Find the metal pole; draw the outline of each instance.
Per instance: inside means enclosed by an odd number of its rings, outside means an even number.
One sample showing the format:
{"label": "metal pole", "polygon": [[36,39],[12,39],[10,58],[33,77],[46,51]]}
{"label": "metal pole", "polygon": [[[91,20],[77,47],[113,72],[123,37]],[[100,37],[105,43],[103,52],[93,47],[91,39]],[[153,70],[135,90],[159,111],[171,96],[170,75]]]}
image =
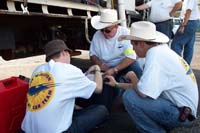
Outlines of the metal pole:
{"label": "metal pole", "polygon": [[123,20],[125,20],[121,22],[121,25],[125,27],[127,27],[126,20],[125,9],[124,0],[118,0],[118,4],[119,14],[119,18]]}

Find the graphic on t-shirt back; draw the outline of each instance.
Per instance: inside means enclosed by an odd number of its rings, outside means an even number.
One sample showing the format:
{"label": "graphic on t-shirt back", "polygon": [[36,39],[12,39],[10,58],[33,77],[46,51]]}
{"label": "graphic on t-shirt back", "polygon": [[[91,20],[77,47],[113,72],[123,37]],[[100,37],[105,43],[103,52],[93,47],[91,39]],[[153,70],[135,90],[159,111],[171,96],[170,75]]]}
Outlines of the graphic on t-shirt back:
{"label": "graphic on t-shirt back", "polygon": [[192,80],[196,83],[196,79],[194,74],[191,68],[182,57],[179,57],[180,60],[183,66],[186,71],[186,74],[190,76]]}
{"label": "graphic on t-shirt back", "polygon": [[33,76],[30,82],[30,87],[27,94],[28,104],[28,110],[33,111],[31,112],[36,112],[42,109],[48,105],[54,95],[55,89],[56,84],[55,83],[53,76],[48,72],[40,72]]}

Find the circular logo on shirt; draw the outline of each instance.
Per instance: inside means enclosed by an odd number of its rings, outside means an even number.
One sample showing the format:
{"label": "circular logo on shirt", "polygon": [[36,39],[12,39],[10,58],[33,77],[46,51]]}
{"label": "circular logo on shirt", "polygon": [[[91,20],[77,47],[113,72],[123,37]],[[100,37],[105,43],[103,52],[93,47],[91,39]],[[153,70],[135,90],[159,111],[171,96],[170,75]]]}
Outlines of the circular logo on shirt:
{"label": "circular logo on shirt", "polygon": [[54,95],[55,89],[55,82],[53,76],[48,72],[40,72],[33,76],[30,82],[30,89],[29,87],[27,96],[28,104],[28,110],[30,110],[32,112],[36,112],[42,109],[48,105]]}

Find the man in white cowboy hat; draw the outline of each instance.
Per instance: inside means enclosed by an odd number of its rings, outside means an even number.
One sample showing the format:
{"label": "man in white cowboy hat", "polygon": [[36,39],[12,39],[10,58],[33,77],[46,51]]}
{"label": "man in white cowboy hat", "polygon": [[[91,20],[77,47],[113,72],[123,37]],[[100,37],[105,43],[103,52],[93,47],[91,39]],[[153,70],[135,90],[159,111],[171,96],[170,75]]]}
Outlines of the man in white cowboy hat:
{"label": "man in white cowboy hat", "polygon": [[[118,37],[121,35],[128,35],[130,31],[126,28],[118,25],[123,20],[118,20],[118,16],[116,10],[112,9],[105,9],[103,10],[102,10],[100,15],[94,16],[92,17],[91,22],[92,27],[96,29],[97,30],[93,37],[90,48],[90,57],[92,62],[100,66],[101,70],[105,72],[104,74],[107,75],[114,75],[119,78],[120,77],[125,74],[129,71],[134,71],[138,77],[138,78],[142,75],[142,71],[139,65],[136,61],[136,54],[132,47],[132,46],[129,40],[123,41],[118,42]],[[109,97],[110,99],[114,99],[113,98],[118,91],[117,89],[104,89],[104,91],[108,90],[109,91],[115,91],[113,97],[110,95],[111,96],[106,96],[104,97]],[[113,100],[109,100],[111,105],[112,101]],[[107,93],[111,93],[113,92],[109,92]],[[106,86],[103,87],[106,88]]]}
{"label": "man in white cowboy hat", "polygon": [[186,126],[191,121],[196,118],[198,102],[198,89],[195,77],[193,72],[189,65],[178,55],[174,51],[170,49],[166,43],[169,41],[168,37],[162,33],[157,31],[155,26],[153,23],[145,21],[139,21],[141,22],[136,22],[131,25],[131,34],[129,35],[120,36],[119,40],[131,40],[132,44],[134,45],[134,49],[139,57],[146,57],[145,64],[143,74],[139,81],[134,72],[127,73],[126,77],[131,83],[117,83],[115,79],[111,76],[105,76],[111,80],[106,83],[111,86],[115,86],[116,84],[121,88],[127,89],[123,95],[123,101],[126,109],[131,117],[137,128],[139,132],[151,132],[153,133],[158,132],[160,133],[165,132],[179,126]]}
{"label": "man in white cowboy hat", "polygon": [[126,68],[130,69],[134,69],[137,71],[135,71],[138,77],[142,76],[141,75],[141,71],[138,67],[138,65],[136,61],[135,63],[136,57],[135,51],[132,48],[130,41],[123,41],[119,42],[118,39],[119,36],[129,34],[129,30],[127,28],[117,25],[123,20],[118,20],[117,18],[117,14],[116,10],[112,9],[105,9],[101,11],[101,15],[99,17],[99,15],[92,17],[91,22],[92,27],[98,30],[94,35],[91,43],[90,52],[90,56],[93,63],[96,64],[100,65],[101,69],[101,70],[105,71],[106,74],[113,75],[119,73]]}

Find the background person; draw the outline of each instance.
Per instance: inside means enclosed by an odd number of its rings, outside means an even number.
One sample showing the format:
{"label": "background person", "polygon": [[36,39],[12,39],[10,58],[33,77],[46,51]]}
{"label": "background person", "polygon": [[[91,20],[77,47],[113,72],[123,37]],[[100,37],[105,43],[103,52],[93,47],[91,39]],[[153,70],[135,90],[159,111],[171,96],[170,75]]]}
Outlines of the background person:
{"label": "background person", "polygon": [[170,38],[172,37],[172,33],[173,25],[172,17],[173,17],[176,11],[180,9],[182,5],[182,1],[180,0],[152,0],[139,6],[136,6],[135,9],[138,10],[144,10],[150,8],[150,14],[149,18],[151,22],[153,22],[156,26],[156,30],[161,32],[168,36]]}
{"label": "background person", "polygon": [[94,73],[94,82],[90,80],[84,75],[80,69],[70,64],[70,50],[62,40],[53,40],[48,43],[45,47],[46,60],[48,63],[38,66],[34,71],[31,78],[29,88],[27,95],[27,110],[23,121],[21,126],[22,130],[28,133],[54,133],[69,132],[86,133],[90,130],[94,128],[99,124],[103,122],[108,114],[106,107],[102,105],[94,105],[78,110],[74,110],[75,100],[76,97],[89,98],[93,92],[98,93],[102,93],[102,77],[99,66],[95,65],[89,68],[88,73]]}
{"label": "background person", "polygon": [[195,34],[200,25],[199,16],[200,16],[198,6],[198,0],[184,0],[183,5],[182,11],[181,15],[183,19],[183,21],[175,35],[172,42],[171,47],[175,52],[181,56],[183,52],[183,57],[189,65],[191,63],[193,55],[194,46],[195,38],[196,34]]}
{"label": "background person", "polygon": [[120,37],[120,40],[131,40],[132,44],[134,45],[134,49],[139,57],[145,57],[145,65],[142,77],[138,79],[134,72],[130,72],[125,76],[131,83],[117,83],[112,76],[105,76],[111,80],[107,84],[113,86],[117,86],[121,88],[127,89],[123,95],[123,100],[125,107],[132,119],[135,124],[138,131],[141,132],[151,132],[153,133],[158,132],[160,133],[165,132],[176,127],[185,126],[189,124],[189,122],[195,119],[197,114],[198,98],[198,89],[195,77],[193,72],[189,65],[166,44],[169,40],[168,37],[160,32],[156,31],[156,27],[153,23],[145,21],[140,21],[132,24],[131,29],[131,35],[125,35]]}

